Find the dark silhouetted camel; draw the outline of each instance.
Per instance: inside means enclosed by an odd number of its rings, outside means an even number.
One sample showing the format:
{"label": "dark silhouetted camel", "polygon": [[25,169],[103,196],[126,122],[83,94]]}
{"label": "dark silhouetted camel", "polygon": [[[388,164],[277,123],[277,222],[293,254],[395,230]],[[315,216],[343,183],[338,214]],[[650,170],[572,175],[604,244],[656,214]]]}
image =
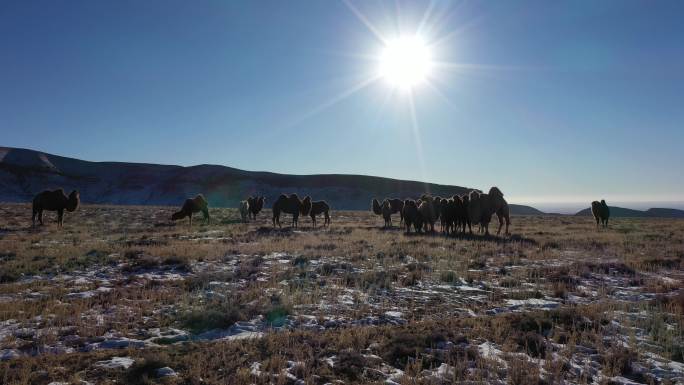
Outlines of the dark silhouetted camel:
{"label": "dark silhouetted camel", "polygon": [[262,209],[264,205],[265,201],[265,197],[264,196],[260,196],[258,197],[250,197],[246,200],[249,204],[249,209],[250,219],[256,219],[257,215]]}
{"label": "dark silhouetted camel", "polygon": [[273,215],[273,226],[281,227],[280,222],[280,214],[283,213],[291,214],[293,218],[292,221],[292,226],[297,228],[298,224],[298,218],[302,209],[302,201],[298,198],[297,194],[292,194],[288,196],[282,193],[274,203],[272,207]]}
{"label": "dark silhouetted camel", "polygon": [[46,190],[36,195],[33,200],[32,209],[32,226],[35,226],[35,219],[37,214],[40,225],[43,225],[43,210],[53,211],[57,211],[58,217],[57,222],[59,227],[63,227],[63,218],[64,210],[71,212],[75,211],[78,207],[80,200],[79,192],[75,190],[70,193],[67,197],[62,189],[58,189],[56,190]]}
{"label": "dark silhouetted camel", "polygon": [[607,228],[610,215],[610,210],[604,199],[599,202],[594,200],[591,204],[591,211],[596,221],[597,228],[599,228],[599,224],[603,225],[604,228]]}

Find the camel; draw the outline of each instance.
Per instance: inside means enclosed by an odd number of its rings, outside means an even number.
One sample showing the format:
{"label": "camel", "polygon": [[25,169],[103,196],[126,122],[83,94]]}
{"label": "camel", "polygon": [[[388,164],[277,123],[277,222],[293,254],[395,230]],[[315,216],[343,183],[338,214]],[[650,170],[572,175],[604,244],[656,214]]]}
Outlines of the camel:
{"label": "camel", "polygon": [[280,221],[280,214],[283,213],[291,214],[293,216],[292,223],[293,228],[298,226],[298,220],[302,206],[302,201],[298,198],[297,194],[292,194],[288,196],[282,193],[274,203],[272,207],[273,215],[272,221],[275,228],[276,224],[281,228]]}
{"label": "camel", "polygon": [[466,225],[472,234],[471,224],[470,217],[470,198],[469,194],[465,194],[460,197],[462,202],[462,206],[458,214],[459,214],[462,222],[461,223],[463,227],[463,234],[467,233],[466,232]]}
{"label": "camel", "polygon": [[484,231],[485,235],[489,235],[488,227],[493,213],[491,200],[488,194],[481,193],[478,191],[474,190],[469,193],[468,214],[468,218],[470,222],[469,227],[470,232],[472,235],[472,230],[471,225],[479,224],[480,226],[479,233]]}
{"label": "camel", "polygon": [[454,224],[456,228],[454,232],[457,232],[459,228],[462,228],[462,233],[465,234],[467,225],[470,225],[468,214],[467,207],[469,201],[467,196],[461,197],[457,195],[453,195],[452,199],[454,203]]}
{"label": "camel", "polygon": [[597,230],[599,228],[599,224],[603,225],[604,228],[607,228],[610,215],[610,210],[604,199],[599,202],[594,200],[591,204],[591,211],[596,221]]}
{"label": "camel", "polygon": [[399,213],[400,215],[400,227],[402,224],[404,219],[403,216],[403,211],[404,203],[405,202],[400,199],[396,198],[389,198],[390,207],[391,207],[392,214]]}
{"label": "camel", "polygon": [[438,197],[434,198],[427,195],[423,195],[420,200],[420,204],[418,205],[418,209],[420,213],[427,231],[434,232],[434,225],[437,220],[439,220],[440,214],[440,210],[441,198]]}
{"label": "camel", "polygon": [[[386,216],[389,216],[390,228],[391,226],[391,215],[398,213],[400,214],[400,227],[403,222],[403,212],[404,202],[399,199],[395,198],[386,198],[381,205],[377,199],[372,199],[371,210],[375,215],[382,215],[385,220],[385,227],[387,227],[387,220]],[[385,202],[387,202],[389,209],[384,209]]]}
{"label": "camel", "polygon": [[248,197],[247,201],[249,205],[249,215],[250,219],[256,219],[257,215],[262,209],[265,202],[265,198],[264,196],[261,196],[257,197]]}
{"label": "camel", "polygon": [[391,228],[392,226],[391,216],[393,212],[391,203],[389,199],[385,199],[381,207],[381,210],[384,221],[384,227],[387,228]]}
{"label": "camel", "polygon": [[453,198],[449,199],[444,199],[441,201],[440,214],[441,229],[443,234],[449,235],[449,232],[455,233],[456,223],[456,207]]}
{"label": "camel", "polygon": [[202,211],[205,220],[209,222],[210,218],[208,208],[208,204],[206,200],[202,194],[199,194],[193,198],[186,199],[183,205],[179,211],[172,214],[171,219],[175,221],[189,216],[189,225],[192,225],[192,214]]}
{"label": "camel", "polygon": [[330,208],[326,201],[311,201],[311,199],[308,195],[302,202],[302,207],[300,212],[303,216],[308,214],[312,219],[313,227],[315,228],[317,224],[316,217],[317,215],[324,214],[324,227],[330,225],[330,218],[329,214]]}
{"label": "camel", "polygon": [[67,197],[62,189],[52,190],[53,191],[47,190],[43,191],[34,197],[32,205],[32,226],[35,226],[35,219],[37,214],[40,225],[43,225],[43,210],[53,211],[57,211],[58,217],[57,222],[59,227],[63,227],[63,218],[64,210],[71,212],[75,211],[78,207],[80,200],[80,196],[79,192],[75,190],[70,193]]}
{"label": "camel", "polygon": [[406,234],[410,233],[410,229],[412,224],[416,232],[422,232],[423,220],[420,212],[418,209],[418,204],[413,200],[408,199],[404,201],[403,210],[404,225],[406,226]]}
{"label": "camel", "polygon": [[371,203],[371,211],[376,215],[380,215],[382,214],[382,210],[380,202],[376,199],[374,198]]}
{"label": "camel", "polygon": [[503,224],[505,220],[505,235],[509,234],[510,217],[510,213],[508,204],[503,197],[504,195],[498,187],[494,186],[495,187],[491,187],[488,193],[491,205],[491,209],[497,216],[499,224],[497,231],[497,235],[499,235]]}
{"label": "camel", "polygon": [[242,200],[244,201],[240,201],[240,204],[239,209],[242,221],[246,223],[251,212],[250,209],[250,205],[248,201],[246,200]]}

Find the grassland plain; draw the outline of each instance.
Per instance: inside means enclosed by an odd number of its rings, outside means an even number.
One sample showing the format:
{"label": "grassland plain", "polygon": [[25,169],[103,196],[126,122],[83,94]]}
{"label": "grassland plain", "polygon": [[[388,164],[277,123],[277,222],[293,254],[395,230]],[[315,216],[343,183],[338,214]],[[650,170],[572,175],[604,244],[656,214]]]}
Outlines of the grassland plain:
{"label": "grassland plain", "polygon": [[243,225],[235,209],[211,209],[212,223],[169,222],[173,207],[84,206],[66,216],[64,228],[59,229],[49,213],[47,226],[30,229],[30,206],[18,204],[0,205],[0,384],[149,384],[323,384],[327,383],[470,384],[684,384],[684,220],[616,219],[608,229],[597,231],[590,217],[513,217],[512,237],[406,235],[400,228],[382,229],[382,219],[367,212],[333,212],[331,228],[311,229],[309,218],[300,219],[300,229],[272,229],[268,209],[255,221]]}

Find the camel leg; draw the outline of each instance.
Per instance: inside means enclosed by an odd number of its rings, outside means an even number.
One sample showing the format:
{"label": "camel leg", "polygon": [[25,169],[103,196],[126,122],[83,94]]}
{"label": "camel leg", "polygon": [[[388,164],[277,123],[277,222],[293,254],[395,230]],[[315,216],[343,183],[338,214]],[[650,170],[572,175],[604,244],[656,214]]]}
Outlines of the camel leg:
{"label": "camel leg", "polygon": [[499,224],[498,228],[497,229],[497,236],[501,235],[500,234],[501,229],[503,225],[503,216],[497,213],[497,217]]}
{"label": "camel leg", "polygon": [[63,223],[63,210],[58,210],[58,218],[57,222],[59,227],[62,227]]}
{"label": "camel leg", "polygon": [[311,215],[312,223],[313,223],[313,227],[315,230],[316,226],[316,219],[315,215]]}
{"label": "camel leg", "polygon": [[39,209],[38,216],[39,222],[42,227],[44,225],[43,220],[43,210],[41,209]]}
{"label": "camel leg", "polygon": [[325,220],[326,226],[329,226],[331,222],[330,216],[328,212],[326,210],[325,216]]}
{"label": "camel leg", "polygon": [[32,227],[35,227],[35,219],[37,214],[37,210],[35,209],[33,209],[32,214]]}

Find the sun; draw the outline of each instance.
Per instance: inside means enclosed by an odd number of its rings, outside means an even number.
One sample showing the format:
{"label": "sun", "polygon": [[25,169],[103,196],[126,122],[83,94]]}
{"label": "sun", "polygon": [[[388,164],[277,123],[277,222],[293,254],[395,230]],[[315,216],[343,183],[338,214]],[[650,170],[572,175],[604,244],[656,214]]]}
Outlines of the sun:
{"label": "sun", "polygon": [[417,36],[404,36],[387,42],[380,56],[379,63],[379,75],[383,78],[390,84],[401,89],[408,90],[422,83],[428,78],[432,65],[431,54],[429,48],[421,38]]}

